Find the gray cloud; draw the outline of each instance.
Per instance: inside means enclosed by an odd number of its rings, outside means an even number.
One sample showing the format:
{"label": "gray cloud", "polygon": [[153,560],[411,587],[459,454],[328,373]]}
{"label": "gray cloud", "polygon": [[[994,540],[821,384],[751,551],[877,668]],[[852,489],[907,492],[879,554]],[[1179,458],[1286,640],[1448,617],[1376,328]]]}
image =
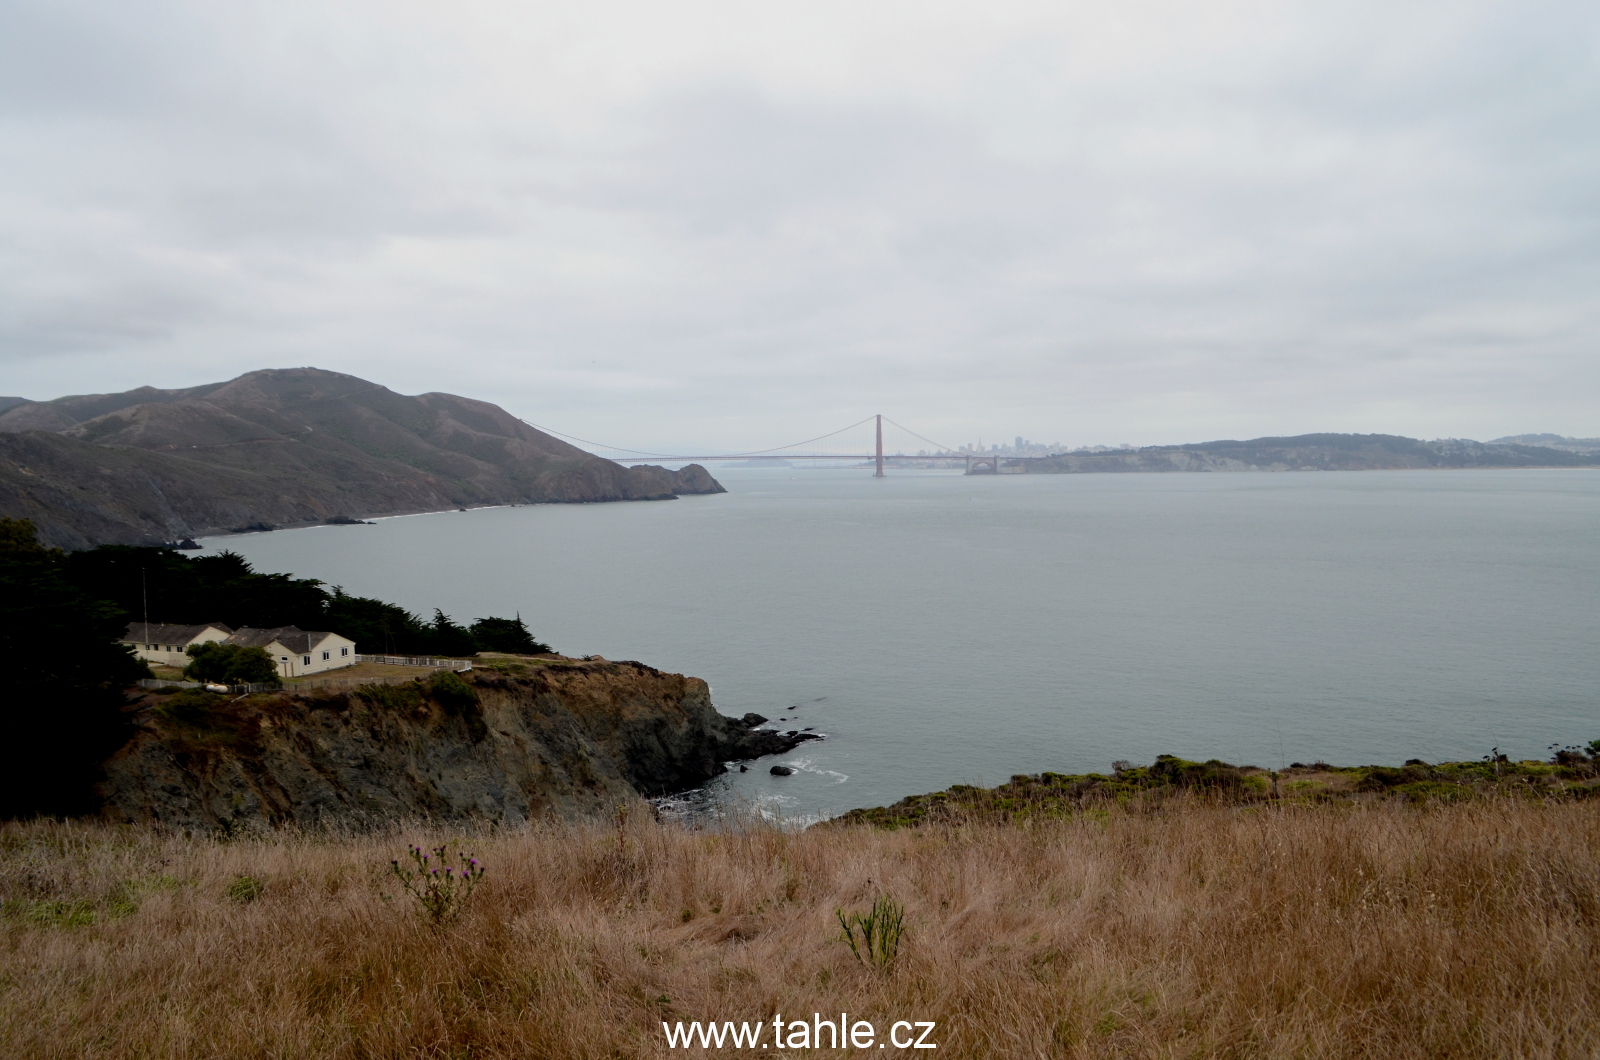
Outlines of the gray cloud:
{"label": "gray cloud", "polygon": [[319,364],[413,391],[442,389],[482,396],[573,433],[642,445],[775,445],[881,409],[938,437],[1017,433],[1070,441],[1155,441],[1319,429],[1486,435],[1538,429],[1599,435],[1600,15],[1578,3],[1364,6],[1134,4],[1071,12],[1002,5],[980,17],[920,7],[873,24],[809,5],[768,16],[688,6],[674,22],[647,6],[616,2],[557,19],[494,3],[451,18],[422,5],[203,7],[15,3],[0,15],[0,391],[40,396],[141,385],[187,385],[266,365]]}

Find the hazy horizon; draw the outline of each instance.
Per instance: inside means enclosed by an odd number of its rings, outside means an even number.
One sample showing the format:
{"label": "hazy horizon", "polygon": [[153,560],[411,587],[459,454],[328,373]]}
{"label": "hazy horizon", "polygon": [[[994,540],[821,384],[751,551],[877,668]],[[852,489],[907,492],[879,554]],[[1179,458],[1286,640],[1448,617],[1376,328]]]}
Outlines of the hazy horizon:
{"label": "hazy horizon", "polygon": [[257,368],[316,364],[404,391],[476,396],[573,435],[643,449],[775,446],[883,412],[941,442],[1010,438],[1117,445],[1329,431],[1486,439],[1522,433],[1600,436],[1600,9],[1573,1],[1436,3],[1136,2],[1064,6],[1038,2],[737,5],[703,0],[665,7],[624,0],[539,9],[496,0],[444,7],[409,0],[217,5],[13,0],[0,16],[0,392],[30,397],[204,384]]}
{"label": "hazy horizon", "polygon": [[[1131,443],[1100,440],[1079,441],[1069,441],[1062,439],[1041,439],[1027,438],[1027,443],[1031,445],[1054,445],[1060,441],[1059,448],[1068,449],[1103,447],[1120,447],[1139,448]],[[904,437],[896,424],[892,424],[885,420],[885,453],[898,456],[915,457],[917,441],[912,441],[909,446],[897,440]],[[1362,432],[1319,430],[1299,430],[1279,434],[1261,435],[1236,440],[1247,441],[1263,438],[1292,437],[1320,434],[1375,434],[1408,437],[1392,431],[1368,431]],[[616,446],[589,442],[569,436],[561,432],[558,425],[544,425],[532,424],[537,428],[547,430],[573,443],[592,450],[598,448],[602,456],[612,456]],[[1221,434],[1203,438],[1193,438],[1183,441],[1169,439],[1162,441],[1142,443],[1155,446],[1170,445],[1203,444],[1235,439]],[[1545,431],[1520,431],[1502,438],[1508,439],[1517,437],[1537,435],[1553,435],[1568,442],[1600,440]],[[97,394],[117,392],[86,392],[59,395],[49,398],[25,398],[25,400],[41,403],[75,397],[93,396]],[[1441,435],[1436,438],[1423,440],[1448,440],[1491,442],[1502,440],[1498,438],[1470,438],[1463,435]],[[697,454],[713,456],[722,448],[715,445],[691,446]],[[856,430],[846,433],[842,438],[852,438],[856,435],[869,434],[872,429],[871,425],[859,425]],[[1004,436],[997,442],[1002,448],[1013,446],[1016,439],[1023,436]],[[726,456],[735,457],[757,450],[752,449],[726,449]],[[973,444],[969,441],[956,440],[950,443],[951,448]],[[798,452],[827,451],[826,445],[800,450]],[[0,395],[1,401],[22,395]],[[181,390],[187,387],[168,388],[156,387],[161,390]],[[489,396],[476,398],[496,404]],[[983,437],[976,439],[980,446],[986,448]],[[686,447],[680,455],[689,455]],[[207,383],[192,384],[201,387]],[[211,380],[212,384],[223,380]],[[456,395],[470,397],[475,395]]]}

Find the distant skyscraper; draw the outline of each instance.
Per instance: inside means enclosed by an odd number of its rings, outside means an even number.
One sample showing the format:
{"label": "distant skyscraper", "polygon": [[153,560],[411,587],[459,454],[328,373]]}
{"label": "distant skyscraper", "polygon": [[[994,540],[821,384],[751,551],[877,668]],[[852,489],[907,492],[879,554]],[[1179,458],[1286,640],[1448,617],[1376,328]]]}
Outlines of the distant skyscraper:
{"label": "distant skyscraper", "polygon": [[1024,441],[1022,436],[1017,436],[1015,442],[1015,447],[1019,452],[1023,447]]}

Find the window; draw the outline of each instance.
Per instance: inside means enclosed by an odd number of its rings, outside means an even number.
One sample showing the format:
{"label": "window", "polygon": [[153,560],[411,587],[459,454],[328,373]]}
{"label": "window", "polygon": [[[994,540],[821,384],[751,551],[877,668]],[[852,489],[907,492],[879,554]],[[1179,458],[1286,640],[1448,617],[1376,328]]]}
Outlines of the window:
{"label": "window", "polygon": [[288,662],[289,660],[287,656],[283,656],[285,657],[280,657],[280,662]]}
{"label": "window", "polygon": [[307,666],[311,665],[312,659],[311,655],[303,656],[303,665]]}
{"label": "window", "polygon": [[322,651],[322,659],[325,661],[329,660],[331,656],[331,651]]}
{"label": "window", "polygon": [[349,647],[343,647],[340,649],[342,657],[347,657],[349,654]]}

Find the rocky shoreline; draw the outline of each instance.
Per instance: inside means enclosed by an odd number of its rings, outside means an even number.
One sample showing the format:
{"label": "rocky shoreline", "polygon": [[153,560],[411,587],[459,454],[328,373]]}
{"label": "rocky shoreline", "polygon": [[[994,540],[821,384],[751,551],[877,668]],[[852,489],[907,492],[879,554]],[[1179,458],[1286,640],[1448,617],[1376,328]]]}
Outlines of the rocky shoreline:
{"label": "rocky shoreline", "polygon": [[284,691],[233,698],[190,692],[151,692],[131,706],[135,735],[105,765],[103,816],[113,821],[229,833],[281,826],[369,828],[400,820],[519,822],[549,816],[566,819],[609,815],[619,803],[693,789],[737,763],[787,752],[816,734],[767,730],[760,714],[731,719],[715,711],[705,682],[637,662],[495,658],[484,668],[461,674],[442,672],[398,685],[369,685],[337,693]]}

